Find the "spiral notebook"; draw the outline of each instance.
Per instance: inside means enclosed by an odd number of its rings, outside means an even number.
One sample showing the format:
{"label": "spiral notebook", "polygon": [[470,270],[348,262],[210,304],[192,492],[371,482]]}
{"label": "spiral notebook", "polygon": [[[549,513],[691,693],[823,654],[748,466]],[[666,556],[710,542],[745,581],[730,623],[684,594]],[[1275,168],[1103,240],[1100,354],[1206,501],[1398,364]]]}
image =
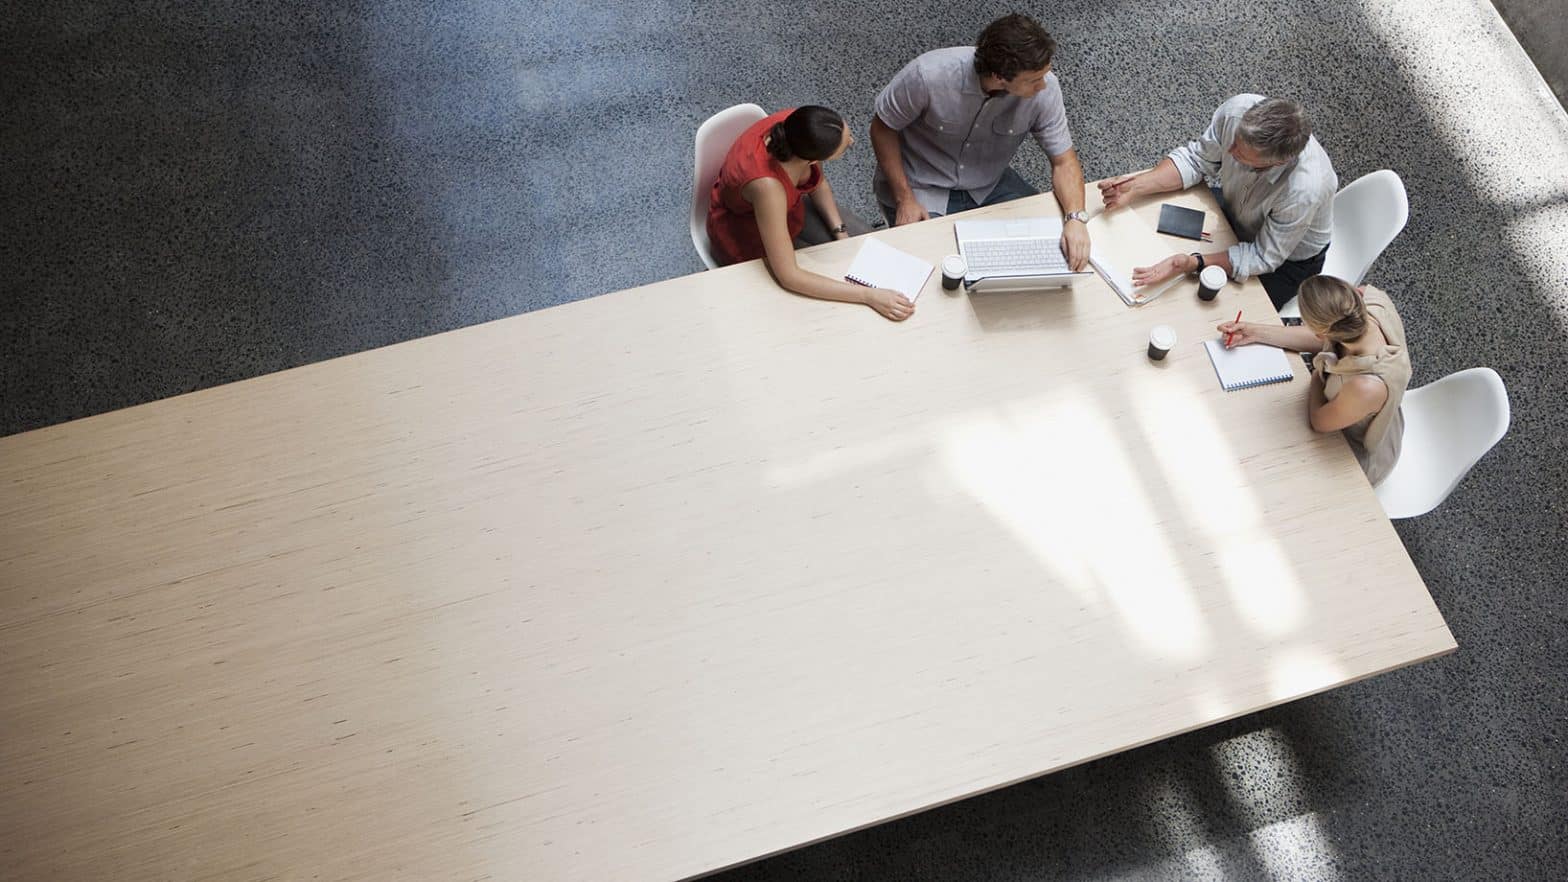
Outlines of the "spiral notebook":
{"label": "spiral notebook", "polygon": [[1227,392],[1269,384],[1291,381],[1294,377],[1290,364],[1284,351],[1276,347],[1262,344],[1249,344],[1227,349],[1221,338],[1206,340],[1204,344],[1222,386]]}
{"label": "spiral notebook", "polygon": [[845,276],[846,280],[869,287],[888,288],[899,292],[912,302],[916,300],[934,269],[933,264],[894,248],[874,238],[866,238]]}

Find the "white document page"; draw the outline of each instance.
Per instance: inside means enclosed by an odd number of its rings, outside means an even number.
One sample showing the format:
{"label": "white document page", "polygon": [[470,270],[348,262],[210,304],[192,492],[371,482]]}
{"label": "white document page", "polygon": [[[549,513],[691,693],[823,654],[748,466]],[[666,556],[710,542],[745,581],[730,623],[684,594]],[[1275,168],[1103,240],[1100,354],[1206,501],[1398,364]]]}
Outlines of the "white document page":
{"label": "white document page", "polygon": [[871,287],[886,288],[898,291],[913,303],[934,270],[933,264],[888,245],[875,238],[866,238],[845,277],[849,281]]}
{"label": "white document page", "polygon": [[1174,251],[1134,210],[1122,208],[1111,211],[1102,211],[1088,222],[1091,241],[1091,263],[1128,306],[1137,306],[1152,301],[1180,279],[1180,275],[1161,283],[1136,289],[1132,282],[1132,270],[1137,267],[1150,266],[1170,256]]}

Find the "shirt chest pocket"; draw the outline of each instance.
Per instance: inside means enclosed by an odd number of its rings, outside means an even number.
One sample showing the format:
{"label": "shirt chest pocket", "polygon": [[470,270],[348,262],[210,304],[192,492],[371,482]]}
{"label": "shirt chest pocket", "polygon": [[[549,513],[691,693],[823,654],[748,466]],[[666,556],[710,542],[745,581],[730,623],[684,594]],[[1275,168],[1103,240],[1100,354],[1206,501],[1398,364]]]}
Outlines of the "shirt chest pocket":
{"label": "shirt chest pocket", "polygon": [[992,134],[996,137],[1021,139],[1028,130],[1028,123],[1011,114],[1001,114],[992,121],[990,128]]}
{"label": "shirt chest pocket", "polygon": [[939,137],[961,138],[966,136],[973,122],[973,114],[965,114],[960,110],[939,110],[935,108],[927,109],[924,120],[931,130],[937,133]]}

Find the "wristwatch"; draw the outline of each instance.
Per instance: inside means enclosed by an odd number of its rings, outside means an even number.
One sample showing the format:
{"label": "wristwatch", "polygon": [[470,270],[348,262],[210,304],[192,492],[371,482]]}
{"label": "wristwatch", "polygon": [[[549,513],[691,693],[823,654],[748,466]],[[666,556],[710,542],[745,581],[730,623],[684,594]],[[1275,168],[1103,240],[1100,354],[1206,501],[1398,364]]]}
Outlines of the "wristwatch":
{"label": "wristwatch", "polygon": [[1192,252],[1191,256],[1195,257],[1197,261],[1197,267],[1195,272],[1201,273],[1206,266],[1206,262],[1202,254],[1198,252]]}
{"label": "wristwatch", "polygon": [[1085,211],[1079,210],[1064,214],[1063,219],[1064,223],[1069,220],[1075,220],[1087,224],[1087,215]]}

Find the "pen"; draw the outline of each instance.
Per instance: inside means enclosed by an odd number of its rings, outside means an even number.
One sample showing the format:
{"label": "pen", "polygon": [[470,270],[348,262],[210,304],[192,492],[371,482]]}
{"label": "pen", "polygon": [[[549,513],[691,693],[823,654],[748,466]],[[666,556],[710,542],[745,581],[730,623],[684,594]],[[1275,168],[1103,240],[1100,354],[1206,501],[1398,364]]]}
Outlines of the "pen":
{"label": "pen", "polygon": [[[1231,344],[1231,340],[1234,332],[1227,332],[1224,347],[1229,348]],[[1238,323],[1241,319],[1242,313],[1239,309],[1234,323]]]}

